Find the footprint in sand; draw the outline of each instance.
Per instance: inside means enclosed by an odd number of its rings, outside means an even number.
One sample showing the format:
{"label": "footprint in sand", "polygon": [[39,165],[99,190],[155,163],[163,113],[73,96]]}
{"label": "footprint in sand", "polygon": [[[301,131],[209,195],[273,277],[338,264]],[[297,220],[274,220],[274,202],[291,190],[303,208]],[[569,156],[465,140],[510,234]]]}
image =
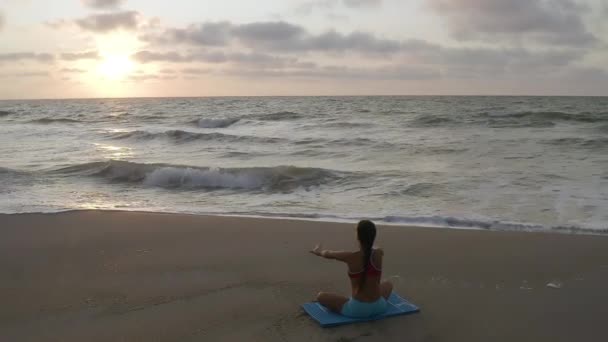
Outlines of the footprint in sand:
{"label": "footprint in sand", "polygon": [[527,280],[524,280],[522,283],[522,285],[520,287],[521,290],[533,290],[533,288],[529,286],[529,284]]}

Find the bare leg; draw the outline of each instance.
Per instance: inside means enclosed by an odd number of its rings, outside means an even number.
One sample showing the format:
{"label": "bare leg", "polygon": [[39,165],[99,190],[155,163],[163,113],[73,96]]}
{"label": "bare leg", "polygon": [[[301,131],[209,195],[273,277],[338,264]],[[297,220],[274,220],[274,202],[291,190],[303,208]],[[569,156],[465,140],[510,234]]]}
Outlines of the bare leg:
{"label": "bare leg", "polygon": [[350,299],[348,298],[337,294],[321,292],[317,296],[317,301],[322,305],[334,312],[341,313],[342,308],[345,303]]}
{"label": "bare leg", "polygon": [[382,281],[380,285],[380,291],[382,296],[386,299],[388,299],[393,289],[393,284],[389,281]]}

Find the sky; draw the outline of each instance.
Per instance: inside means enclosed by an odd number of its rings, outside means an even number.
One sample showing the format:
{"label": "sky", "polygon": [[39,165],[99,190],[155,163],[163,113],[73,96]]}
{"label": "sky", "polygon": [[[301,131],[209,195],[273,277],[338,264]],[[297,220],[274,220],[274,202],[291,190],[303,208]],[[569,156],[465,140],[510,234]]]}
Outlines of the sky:
{"label": "sky", "polygon": [[255,1],[235,0],[0,0],[0,99],[122,97],[305,95],[581,95],[608,96],[608,0],[259,0]]}

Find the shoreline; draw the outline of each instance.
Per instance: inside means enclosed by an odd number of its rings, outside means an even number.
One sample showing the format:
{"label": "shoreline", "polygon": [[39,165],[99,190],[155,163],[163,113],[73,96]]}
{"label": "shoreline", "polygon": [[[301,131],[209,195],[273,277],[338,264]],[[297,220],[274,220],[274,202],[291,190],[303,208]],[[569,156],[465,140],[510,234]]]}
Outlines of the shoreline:
{"label": "shoreline", "polygon": [[[481,231],[534,233],[547,234],[603,236],[608,238],[608,228],[593,228],[563,225],[553,226],[545,226],[540,224],[511,222],[498,220],[490,221],[471,220],[452,217],[443,217],[439,216],[429,217],[408,217],[396,216],[374,217],[340,217],[336,215],[321,216],[323,215],[289,214],[279,213],[275,214],[269,213],[260,214],[224,213],[201,213],[170,211],[159,211],[112,209],[96,209],[69,209],[46,212],[0,213],[0,216],[23,215],[55,215],[67,213],[103,212],[116,213],[130,213],[197,216],[204,217],[223,217],[228,218],[232,217],[250,219],[287,220],[324,223],[352,224],[364,219],[369,219],[381,225],[405,228],[414,228]],[[400,222],[399,220],[409,220],[425,219],[432,220],[444,220],[448,221],[470,223],[470,226],[463,225],[433,224]],[[485,224],[489,225],[496,224],[505,228],[498,228],[475,226],[475,224]],[[395,218],[395,221],[385,221],[386,218]]]}
{"label": "shoreline", "polygon": [[[0,215],[0,302],[0,339],[23,341],[149,341],[251,340],[256,341],[324,341],[347,340],[418,341],[600,341],[607,337],[603,324],[608,300],[608,239],[601,236],[422,228],[379,225],[378,245],[385,249],[384,277],[392,279],[399,294],[421,307],[420,314],[330,329],[322,329],[301,311],[300,305],[313,299],[319,290],[348,294],[349,286],[345,268],[341,264],[312,256],[308,251],[319,241],[332,250],[354,248],[354,224],[136,212],[93,211],[64,213]],[[547,287],[552,282],[559,288]]]}

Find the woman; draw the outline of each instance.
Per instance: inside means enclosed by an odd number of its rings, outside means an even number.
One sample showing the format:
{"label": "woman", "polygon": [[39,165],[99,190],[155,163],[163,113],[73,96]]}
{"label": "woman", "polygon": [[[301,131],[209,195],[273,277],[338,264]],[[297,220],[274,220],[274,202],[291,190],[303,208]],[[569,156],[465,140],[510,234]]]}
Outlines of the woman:
{"label": "woman", "polygon": [[348,267],[348,275],[350,279],[353,295],[349,298],[336,294],[320,292],[316,298],[319,303],[333,311],[342,315],[357,318],[375,316],[386,311],[388,306],[387,300],[391,293],[393,286],[389,281],[381,282],[381,277],[383,257],[383,249],[373,248],[376,232],[375,224],[368,220],[358,222],[357,232],[360,249],[354,252],[322,250],[318,244],[310,253],[326,258],[338,260],[346,263]]}

